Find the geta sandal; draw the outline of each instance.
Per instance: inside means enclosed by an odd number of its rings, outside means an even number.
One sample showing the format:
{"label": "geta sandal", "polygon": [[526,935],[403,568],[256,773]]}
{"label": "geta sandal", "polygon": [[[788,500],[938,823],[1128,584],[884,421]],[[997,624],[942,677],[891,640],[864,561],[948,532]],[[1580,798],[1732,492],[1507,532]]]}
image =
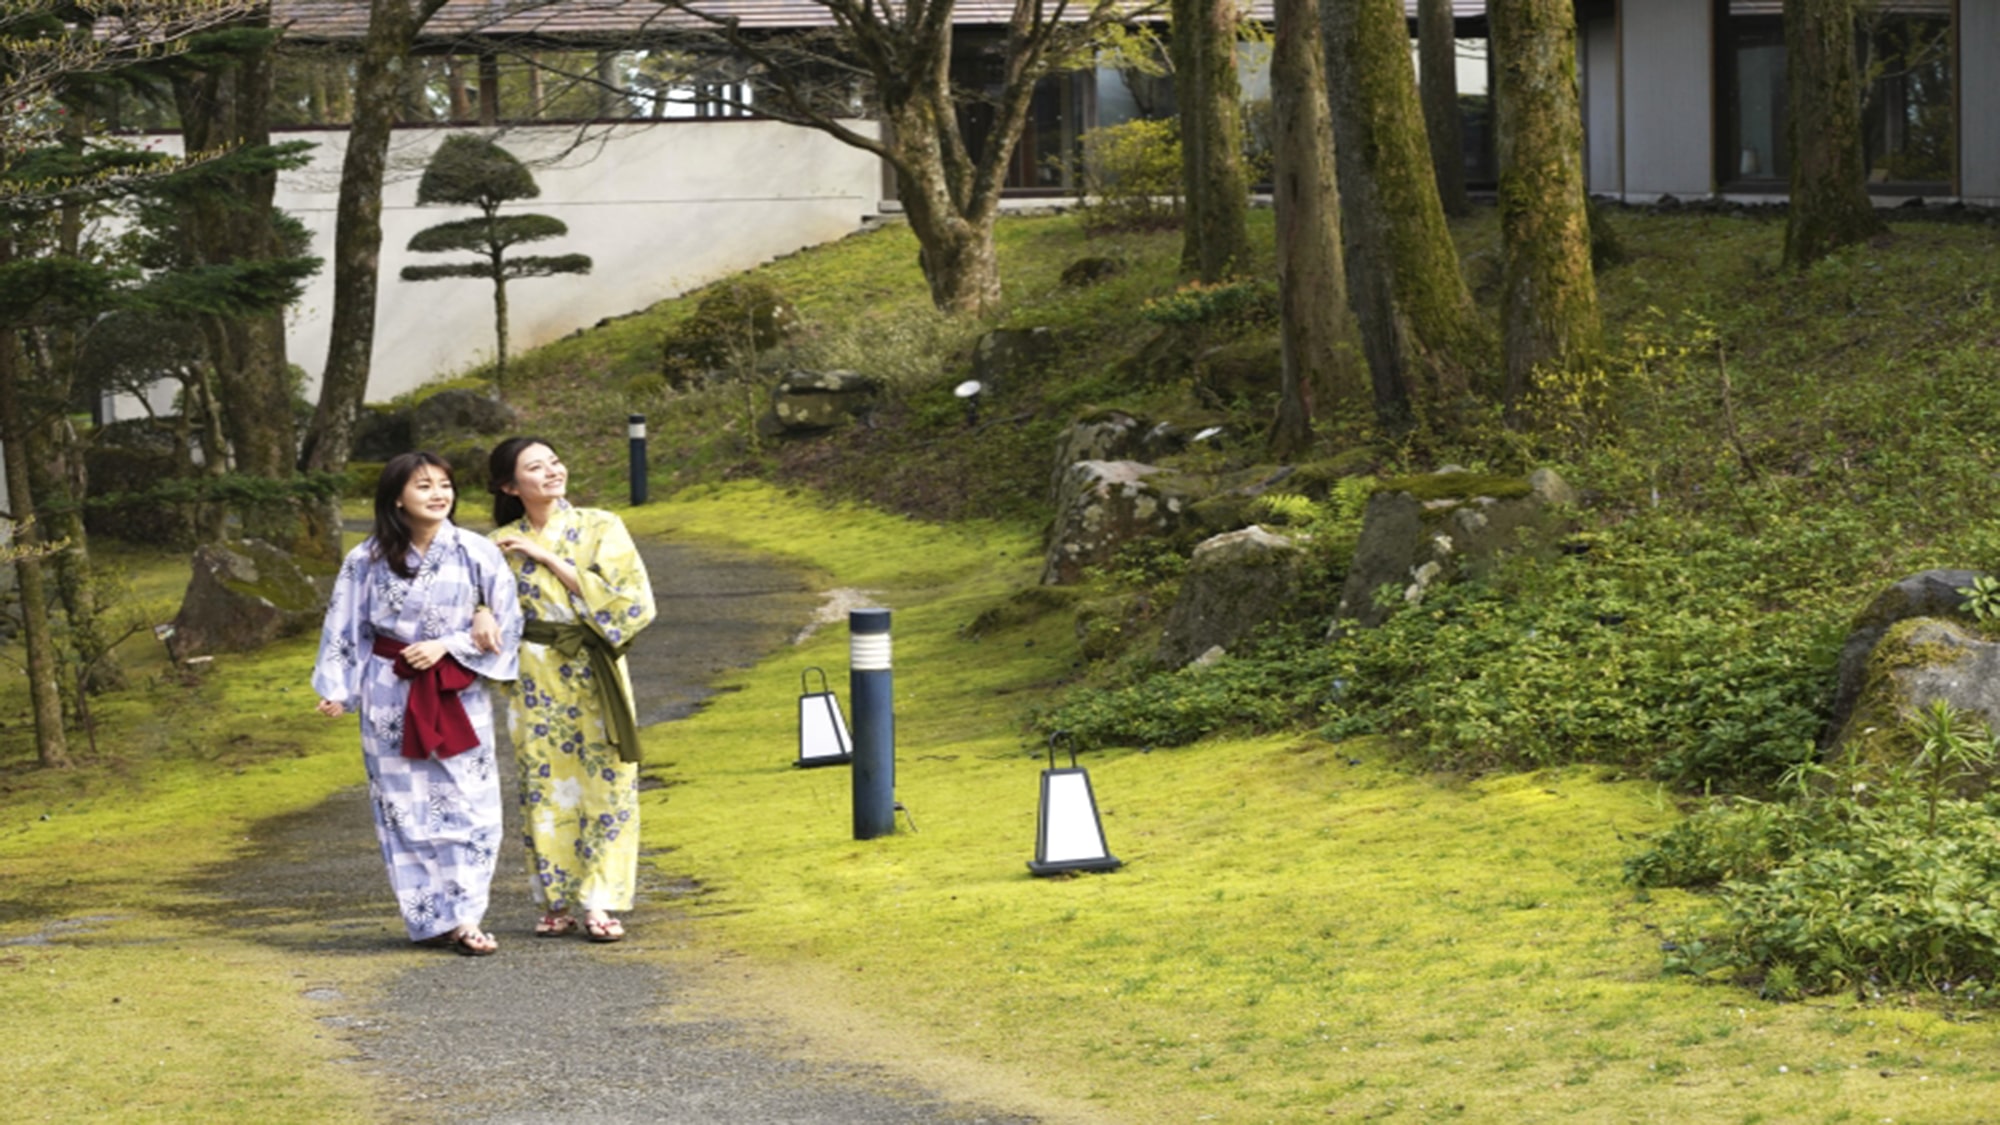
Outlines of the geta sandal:
{"label": "geta sandal", "polygon": [[535,925],[534,932],[537,937],[558,937],[576,932],[579,926],[578,920],[572,914],[565,912],[550,912],[544,914]]}
{"label": "geta sandal", "polygon": [[626,935],[620,919],[608,916],[602,919],[588,918],[584,921],[586,935],[592,942],[607,943],[621,941]]}

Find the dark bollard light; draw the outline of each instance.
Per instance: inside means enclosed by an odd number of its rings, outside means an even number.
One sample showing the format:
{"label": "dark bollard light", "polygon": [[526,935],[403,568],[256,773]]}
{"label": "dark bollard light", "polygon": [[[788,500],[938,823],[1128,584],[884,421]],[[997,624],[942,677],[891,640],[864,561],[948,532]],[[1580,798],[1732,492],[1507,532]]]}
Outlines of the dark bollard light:
{"label": "dark bollard light", "polygon": [[852,801],[853,805],[853,836],[858,841],[894,833],[894,725],[892,693],[890,610],[878,608],[850,610],[850,699],[853,709]]}
{"label": "dark bollard light", "polygon": [[644,505],[648,499],[648,481],[646,416],[640,413],[628,414],[629,479],[630,501],[633,506]]}

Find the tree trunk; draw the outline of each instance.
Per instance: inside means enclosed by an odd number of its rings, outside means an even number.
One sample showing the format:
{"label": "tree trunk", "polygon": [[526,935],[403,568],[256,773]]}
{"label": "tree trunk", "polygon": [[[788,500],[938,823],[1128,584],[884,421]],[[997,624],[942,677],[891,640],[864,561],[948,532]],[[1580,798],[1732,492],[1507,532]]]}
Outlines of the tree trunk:
{"label": "tree trunk", "polygon": [[1181,273],[1198,275],[1201,261],[1201,233],[1205,228],[1203,183],[1202,126],[1206,118],[1193,111],[1201,96],[1200,39],[1207,24],[1203,16],[1207,0],[1170,0],[1169,59],[1172,67],[1175,104],[1181,154],[1183,194]]}
{"label": "tree trunk", "polygon": [[1418,101],[1405,20],[1399,0],[1320,0],[1336,145],[1342,225],[1349,291],[1370,369],[1379,419],[1393,429],[1411,424],[1417,406],[1457,398],[1469,390],[1467,372],[1489,347],[1463,279],[1439,198]]}
{"label": "tree trunk", "polygon": [[[388,146],[400,105],[401,82],[412,40],[443,0],[372,0],[368,33],[356,74],[353,111],[336,207],[336,228],[332,258],[334,295],[328,350],[317,403],[300,461],[308,470],[334,472],[344,470],[352,449],[355,421],[367,391],[373,348],[381,239],[381,197]],[[310,533],[338,558],[341,525],[336,501],[312,506]]]}
{"label": "tree trunk", "polygon": [[1245,270],[1250,256],[1247,228],[1248,190],[1242,156],[1242,124],[1236,54],[1237,8],[1233,0],[1190,0],[1175,4],[1176,59],[1185,62],[1186,69],[1176,68],[1177,97],[1183,142],[1184,190],[1191,203],[1184,233],[1183,265],[1190,262],[1202,281],[1219,282]]}
{"label": "tree trunk", "polygon": [[504,401],[507,362],[508,358],[508,308],[505,277],[496,272],[493,297],[496,327],[496,362],[494,380],[495,397]]}
{"label": "tree trunk", "polygon": [[[238,472],[274,480],[290,479],[296,472],[297,446],[282,310],[248,315],[203,317],[202,325],[226,430]],[[208,71],[176,84],[176,96],[190,152],[269,144],[273,69],[269,49],[243,56],[235,65]],[[189,260],[205,266],[277,257],[281,249],[274,219],[277,172],[267,171],[231,176],[225,192],[206,193],[188,207],[183,236]],[[273,542],[286,549],[330,557],[304,529],[298,506],[282,503],[252,504],[241,513],[244,535]]]}
{"label": "tree trunk", "polygon": [[1339,200],[1334,163],[1334,143],[1326,94],[1316,0],[1278,0],[1275,12],[1276,31],[1270,67],[1275,131],[1274,203],[1277,227],[1275,245],[1280,296],[1283,365],[1278,409],[1270,437],[1271,453],[1280,458],[1293,458],[1309,448],[1314,400],[1326,401],[1345,380],[1339,377],[1349,324],[1339,226]]}
{"label": "tree trunk", "polygon": [[[891,144],[897,156],[901,197],[910,226],[920,245],[920,262],[935,306],[945,312],[984,315],[997,309],[1001,301],[999,264],[993,236],[998,214],[997,191],[975,193],[970,167],[960,167],[955,175],[945,159],[949,149],[934,132],[940,128],[936,107],[927,99],[903,105],[893,122]],[[1010,153],[1023,128],[1025,113],[1008,119],[997,116],[991,127],[997,132],[1004,130],[1012,135],[988,143],[1003,144]]]}
{"label": "tree trunk", "polygon": [[[22,615],[32,713],[39,761],[44,767],[64,768],[69,766],[59,682],[61,672],[50,623],[40,555],[42,537],[36,524],[29,465],[30,436],[20,395],[21,369],[18,334],[8,327],[0,330],[0,451],[5,457],[9,513],[15,525],[15,568]],[[0,266],[12,259],[12,244],[0,243]]]}
{"label": "tree trunk", "polygon": [[1784,250],[1785,264],[1803,268],[1839,247],[1869,239],[1886,229],[1868,196],[1860,117],[1860,85],[1854,46],[1854,0],[1783,0],[1783,19],[1785,30],[1791,164],[1790,200]]}
{"label": "tree trunk", "polygon": [[1452,0],[1419,0],[1419,35],[1421,100],[1441,204],[1447,216],[1465,216],[1471,212],[1466,187],[1461,120],[1456,79],[1455,27]]}
{"label": "tree trunk", "polygon": [[83,460],[85,451],[69,418],[60,416],[28,427],[31,438],[29,463],[31,494],[54,503],[41,509],[42,541],[63,544],[49,555],[56,587],[69,627],[69,641],[85,674],[84,689],[90,691],[114,690],[124,686],[124,676],[111,646],[104,635],[81,505],[87,494]]}
{"label": "tree trunk", "polygon": [[1517,408],[1533,388],[1536,369],[1561,366],[1597,350],[1601,329],[1592,266],[1582,163],[1582,123],[1576,73],[1576,33],[1571,0],[1492,0],[1489,10],[1497,72],[1499,199],[1503,245],[1502,329],[1507,404]]}

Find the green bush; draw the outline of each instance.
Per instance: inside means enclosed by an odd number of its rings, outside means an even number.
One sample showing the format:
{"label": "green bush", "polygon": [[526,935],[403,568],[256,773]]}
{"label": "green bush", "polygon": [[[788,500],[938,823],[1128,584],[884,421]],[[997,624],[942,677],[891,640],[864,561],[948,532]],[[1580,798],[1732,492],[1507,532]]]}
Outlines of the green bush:
{"label": "green bush", "polygon": [[1911,723],[1922,752],[1908,764],[1864,783],[1860,765],[1808,766],[1795,771],[1796,793],[1789,801],[1734,800],[1707,808],[1684,820],[1626,863],[1627,880],[1643,887],[1675,886],[1715,889],[1713,906],[1687,922],[1686,933],[1667,943],[1667,967],[1673,971],[1756,984],[1778,999],[1850,989],[1866,994],[1889,990],[1941,991],[1964,1002],[1990,1003],[2000,972],[2000,838],[1993,827],[2000,801],[1947,796],[1954,786],[1993,763],[1992,735],[1971,730],[1947,708],[1936,708]]}
{"label": "green bush", "polygon": [[753,276],[734,279],[708,288],[690,316],[667,332],[664,340],[661,374],[676,389],[688,389],[699,384],[713,372],[741,375],[754,369],[758,355],[780,344],[800,327],[797,310],[772,283]]}
{"label": "green bush", "polygon": [[1181,222],[1182,158],[1174,120],[1135,120],[1085,131],[1080,138],[1083,154],[1081,177],[1085,202],[1080,210],[1086,231],[1094,234],[1114,231],[1161,229],[1177,226]]}

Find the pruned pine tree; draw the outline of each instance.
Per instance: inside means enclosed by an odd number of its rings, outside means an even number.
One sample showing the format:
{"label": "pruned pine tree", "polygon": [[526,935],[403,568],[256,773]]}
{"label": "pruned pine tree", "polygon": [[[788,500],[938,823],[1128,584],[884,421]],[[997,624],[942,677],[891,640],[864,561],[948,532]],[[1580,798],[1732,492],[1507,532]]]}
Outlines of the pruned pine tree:
{"label": "pruned pine tree", "polygon": [[1297,456],[1309,447],[1316,400],[1323,401],[1344,381],[1339,375],[1351,323],[1344,278],[1333,138],[1324,75],[1317,0],[1277,0],[1271,76],[1275,134],[1274,200],[1283,364],[1278,408],[1270,436],[1271,453],[1282,458]]}
{"label": "pruned pine tree", "polygon": [[1568,364],[1597,350],[1601,329],[1592,260],[1582,160],[1582,123],[1576,73],[1576,31],[1571,0],[1490,0],[1489,13],[1497,70],[1499,201],[1504,260],[1501,314],[1507,404],[1517,409],[1532,389],[1537,369]]}
{"label": "pruned pine tree", "polygon": [[1468,371],[1490,347],[1488,331],[1478,320],[1444,216],[1419,103],[1401,0],[1319,0],[1334,130],[1348,288],[1369,369],[1377,420],[1392,431],[1410,427],[1422,406],[1463,396],[1469,389]]}
{"label": "pruned pine tree", "polygon": [[[73,337],[79,327],[119,308],[145,308],[181,316],[248,314],[281,306],[297,297],[299,284],[313,266],[308,258],[219,263],[197,271],[178,271],[140,260],[78,253],[75,234],[82,209],[160,197],[194,176],[231,174],[252,157],[239,150],[201,153],[176,161],[98,140],[79,127],[72,110],[90,83],[188,54],[201,34],[249,16],[255,4],[205,0],[138,0],[109,8],[52,0],[26,0],[0,9],[0,91],[10,112],[0,116],[0,439],[8,464],[7,516],[18,530],[20,551],[16,559],[38,755],[46,767],[69,764],[58,683],[61,678],[41,567],[46,550],[34,483],[55,484],[27,460],[67,406],[66,367],[49,361],[50,340]],[[32,357],[24,352],[23,340],[35,343]]]}
{"label": "pruned pine tree", "polygon": [[1861,88],[1855,49],[1856,0],[1783,0],[1789,111],[1788,127],[1791,156],[1790,199],[1783,255],[1786,265],[1803,268],[1839,247],[1866,240],[1886,229],[1868,196],[1860,114]]}
{"label": "pruned pine tree", "polygon": [[418,253],[477,253],[480,261],[405,266],[400,275],[407,282],[469,277],[488,280],[493,287],[496,342],[495,393],[503,398],[508,350],[508,281],[590,272],[592,259],[581,253],[547,256],[507,256],[515,246],[567,235],[567,225],[554,217],[537,214],[499,215],[500,208],[510,201],[537,197],[540,191],[528,169],[510,153],[491,141],[465,134],[448,136],[429,162],[418,188],[418,204],[476,206],[480,217],[447,222],[418,231],[407,248]]}
{"label": "pruned pine tree", "polygon": [[1236,51],[1239,11],[1236,0],[1172,0],[1171,50],[1181,139],[1186,217],[1184,224],[1182,268],[1207,282],[1219,282],[1242,271],[1248,263],[1248,187],[1243,157],[1243,135]]}

